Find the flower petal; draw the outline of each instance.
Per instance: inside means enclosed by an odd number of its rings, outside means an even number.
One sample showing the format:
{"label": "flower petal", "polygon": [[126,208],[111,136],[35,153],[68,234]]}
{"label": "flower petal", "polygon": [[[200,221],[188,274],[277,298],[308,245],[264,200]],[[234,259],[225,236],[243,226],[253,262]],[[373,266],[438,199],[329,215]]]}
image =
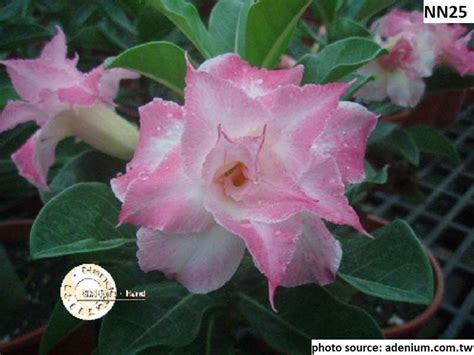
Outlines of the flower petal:
{"label": "flower petal", "polygon": [[342,256],[342,250],[338,241],[333,237],[320,218],[306,213],[303,218],[303,229],[297,240],[294,254],[286,272],[282,285],[286,287],[293,287],[309,283],[315,283],[321,285],[325,285],[334,282],[336,278],[336,274],[339,267]]}
{"label": "flower petal", "polygon": [[365,175],[364,164],[364,158],[368,137],[374,128],[377,122],[376,116],[360,105],[352,102],[340,102],[337,110],[328,121],[323,134],[316,139],[313,145],[313,150],[321,154],[331,156],[336,160],[342,179],[345,184],[359,182],[364,179]]}
{"label": "flower petal", "polygon": [[221,55],[206,61],[199,67],[199,71],[204,71],[220,78],[231,82],[246,92],[249,96],[254,97],[265,95],[281,86],[294,85],[299,85],[302,79],[303,71],[303,65],[298,65],[290,69],[276,70],[259,69],[251,66],[240,58],[239,55],[230,53]]}
{"label": "flower petal", "polygon": [[270,118],[269,113],[256,101],[250,98],[241,90],[227,81],[222,80],[205,72],[195,70],[189,66],[186,78],[185,101],[185,126],[181,143],[183,157],[188,173],[194,176],[201,176],[202,165],[207,155],[215,145],[219,125],[223,130],[230,133],[232,138],[260,135],[263,126]]}
{"label": "flower petal", "polygon": [[303,191],[309,196],[318,201],[312,210],[321,217],[333,223],[347,225],[352,227],[364,234],[367,234],[362,226],[356,213],[349,204],[347,199],[344,194],[344,186],[336,162],[332,157],[315,154],[308,169],[302,176],[299,183]]}
{"label": "flower petal", "polygon": [[407,107],[414,107],[418,104],[422,97],[425,90],[425,84],[422,78],[415,78],[411,79],[404,71],[398,70],[392,73],[388,81],[387,86],[387,92],[392,102],[400,106]]}
{"label": "flower petal", "polygon": [[42,51],[40,58],[45,62],[47,62],[55,66],[63,67],[67,69],[75,69],[78,59],[77,55],[71,60],[66,58],[67,54],[67,50],[66,39],[64,33],[60,27],[56,26],[57,33],[45,46]]}
{"label": "flower petal", "polygon": [[48,190],[47,181],[48,172],[54,161],[55,149],[58,142],[62,139],[70,135],[69,124],[67,120],[57,119],[51,121],[46,125],[30,137],[24,145],[12,155],[12,159],[18,168],[21,176],[25,177],[30,183],[43,190]]}
{"label": "flower petal", "polygon": [[301,222],[299,218],[291,218],[285,221],[273,224],[269,224],[250,221],[238,221],[224,214],[216,215],[216,221],[230,231],[238,235],[244,240],[257,268],[267,277],[269,286],[269,298],[272,308],[275,309],[274,300],[274,294],[277,287],[282,283],[293,254],[297,237],[301,232]]}
{"label": "flower petal", "polygon": [[311,146],[314,141],[323,131],[327,121],[336,109],[341,96],[347,89],[347,83],[336,83],[324,85],[306,85],[302,87],[282,87],[260,99],[261,103],[271,111],[273,117],[268,127],[267,137],[269,142],[275,142],[273,149],[284,163],[289,171],[297,178],[305,169],[311,153]]}
{"label": "flower petal", "polygon": [[192,293],[208,293],[221,287],[230,279],[237,269],[242,259],[245,248],[244,242],[238,237],[230,233],[219,225],[215,224],[201,233],[180,235],[170,235],[144,228],[139,229],[137,236],[138,251],[137,255],[141,269],[146,272],[154,270],[162,271],[168,278],[175,279],[187,288]]}
{"label": "flower petal", "polygon": [[123,202],[130,183],[137,179],[140,173],[145,174],[149,174],[158,167],[162,160],[170,151],[174,147],[179,143],[183,128],[183,111],[182,107],[170,101],[166,101],[155,98],[152,102],[140,107],[140,124],[139,141],[135,151],[133,159],[127,164],[127,173],[116,178],[111,181],[112,188],[117,197]]}
{"label": "flower petal", "polygon": [[44,61],[41,58],[32,60],[4,60],[0,62],[7,66],[7,71],[17,92],[24,100],[32,102],[37,102],[42,91],[47,90],[56,90],[63,87],[69,87],[80,82],[82,75],[77,69],[73,68],[66,70],[60,67],[51,66],[51,63]]}
{"label": "flower petal", "polygon": [[2,132],[13,128],[20,124],[31,121],[35,121],[38,126],[42,126],[47,122],[48,118],[45,114],[37,109],[32,105],[28,103],[19,101],[10,101],[3,110],[0,115],[0,132]]}
{"label": "flower petal", "polygon": [[119,218],[121,223],[131,223],[167,233],[183,233],[200,232],[206,229],[212,222],[212,216],[203,208],[203,192],[202,187],[184,173],[183,164],[178,147],[174,148],[163,160],[159,167],[149,174],[145,172],[140,173],[137,179],[132,182],[128,188]]}
{"label": "flower petal", "polygon": [[119,87],[119,83],[121,80],[132,79],[137,79],[140,75],[131,71],[125,69],[119,68],[114,68],[105,70],[102,76],[98,85],[99,87],[99,95],[102,101],[111,105],[113,104],[113,100],[118,92]]}

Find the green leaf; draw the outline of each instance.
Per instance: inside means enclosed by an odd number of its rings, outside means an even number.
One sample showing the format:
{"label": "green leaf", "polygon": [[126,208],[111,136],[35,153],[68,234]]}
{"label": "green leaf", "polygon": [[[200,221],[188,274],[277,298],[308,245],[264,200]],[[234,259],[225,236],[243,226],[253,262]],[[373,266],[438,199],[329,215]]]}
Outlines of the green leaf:
{"label": "green leaf", "polygon": [[292,34],[300,17],[311,2],[310,0],[260,0],[252,5],[249,10],[246,23],[245,42],[245,54],[244,58],[253,65],[258,66],[271,68],[275,66],[286,49],[290,40]]}
{"label": "green leaf", "polygon": [[382,1],[378,0],[365,0],[361,1],[359,0],[360,5],[358,9],[357,13],[354,18],[358,21],[363,21],[368,19],[390,6],[397,2],[399,0],[386,0]]}
{"label": "green leaf", "polygon": [[211,294],[202,295],[189,293],[186,289],[175,283],[168,282],[135,288],[135,290],[146,290],[146,301],[138,302],[118,302],[110,312],[103,320],[99,337],[99,352],[105,354],[132,355],[146,349],[160,345],[164,346],[177,347],[189,344],[197,337],[202,324],[204,315],[208,309],[217,305],[215,297]]}
{"label": "green leaf", "polygon": [[163,14],[179,28],[195,46],[205,58],[210,58],[214,53],[213,43],[207,30],[201,20],[197,10],[194,5],[183,0],[149,0],[148,3],[160,10]]}
{"label": "green leaf", "polygon": [[105,15],[116,25],[126,31],[132,34],[136,35],[137,32],[135,27],[120,6],[117,6],[116,2],[111,0],[103,0],[98,3],[102,8]]}
{"label": "green leaf", "polygon": [[0,304],[0,313],[5,320],[25,302],[27,293],[25,286],[18,276],[15,269],[8,256],[2,244],[0,244],[0,286],[0,296],[2,301]]}
{"label": "green leaf", "polygon": [[66,309],[60,300],[55,306],[48,322],[47,327],[42,337],[40,345],[39,354],[42,355],[46,355],[64,338],[79,328],[84,322],[77,318],[72,316]]}
{"label": "green leaf", "polygon": [[397,220],[373,232],[374,240],[364,237],[354,237],[341,240],[343,248],[343,257],[338,275],[352,286],[365,293],[374,296],[393,301],[406,302],[421,304],[431,304],[433,295],[433,278],[432,271],[428,257],[413,231],[405,221]]}
{"label": "green leaf", "polygon": [[140,355],[153,355],[157,354],[176,355],[215,354],[222,355],[234,355],[236,352],[233,344],[234,342],[229,333],[232,331],[228,323],[228,314],[223,312],[214,312],[209,317],[204,326],[202,327],[198,338],[191,343],[183,347],[172,348],[166,347],[162,347],[150,348],[140,353]]}
{"label": "green leaf", "polygon": [[326,25],[330,24],[336,17],[338,11],[344,3],[344,0],[319,0],[312,2],[312,6],[317,16],[321,17],[321,18]]}
{"label": "green leaf", "polygon": [[108,68],[119,67],[126,68],[144,75],[163,84],[178,93],[183,95],[185,73],[186,73],[186,63],[184,51],[179,47],[169,42],[159,41],[142,44],[127,50],[115,57],[107,60],[105,66]]}
{"label": "green leaf", "polygon": [[418,147],[420,151],[430,153],[442,155],[455,162],[460,164],[460,157],[454,145],[443,133],[438,130],[425,126],[419,126],[405,129],[415,142]]}
{"label": "green leaf", "polygon": [[82,182],[101,182],[107,184],[117,173],[125,170],[125,163],[121,160],[117,159],[96,151],[85,151],[68,161],[57,173],[49,185],[50,192],[41,192],[42,199],[45,203],[62,191],[75,184]]}
{"label": "green leaf", "polygon": [[18,98],[18,96],[15,90],[12,86],[8,85],[9,86],[1,86],[0,89],[0,109],[3,109],[9,100],[19,99]]}
{"label": "green leaf", "polygon": [[366,192],[371,186],[375,184],[379,185],[387,183],[388,173],[388,164],[378,171],[374,170],[372,166],[365,160],[365,167],[366,177],[364,181],[358,184],[353,184],[349,186],[346,190],[346,196],[351,202],[353,204],[359,201],[364,197]]}
{"label": "green leaf", "polygon": [[257,330],[267,343],[278,351],[291,354],[308,354],[311,339],[365,338],[382,338],[380,330],[374,320],[362,310],[341,302],[333,297],[325,290],[314,285],[306,285],[293,288],[280,288],[276,294],[276,304],[278,312],[272,311],[267,305],[266,295],[252,296],[246,293],[238,293],[239,301],[238,306],[240,311],[250,324]]}
{"label": "green leaf", "polygon": [[349,37],[369,37],[371,34],[369,30],[362,25],[349,19],[344,17],[340,17],[329,25],[327,31],[328,40],[330,43]]}
{"label": "green leaf", "polygon": [[413,165],[418,166],[420,157],[420,152],[416,143],[412,137],[408,134],[406,130],[397,127],[389,134],[384,137],[384,139],[380,139],[373,143],[373,146],[377,149],[381,151],[388,151],[399,154],[406,159]]}
{"label": "green leaf", "polygon": [[119,203],[110,189],[106,185],[98,183],[79,183],[65,190],[48,202],[39,213],[32,228],[30,239],[30,251],[32,258],[37,259],[71,254],[91,252],[116,248],[131,243],[135,243],[135,229],[130,226],[115,227],[118,223]]}
{"label": "green leaf", "polygon": [[341,100],[346,101],[350,100],[355,93],[361,88],[369,82],[375,79],[374,78],[373,76],[365,76],[357,73],[357,72],[353,72],[339,80],[345,82],[349,83],[352,82],[352,83],[346,92],[341,98]]}
{"label": "green leaf", "polygon": [[174,24],[170,21],[158,10],[154,7],[146,3],[140,10],[137,21],[137,28],[141,42],[147,42],[159,40],[169,33],[175,28]]}
{"label": "green leaf", "polygon": [[374,130],[371,134],[369,138],[369,143],[374,143],[380,141],[384,139],[400,127],[397,124],[390,122],[379,120]]}
{"label": "green leaf", "polygon": [[33,195],[37,190],[25,179],[18,174],[18,169],[14,163],[9,159],[0,159],[0,196],[2,196],[2,199],[8,199],[28,195]]}
{"label": "green leaf", "polygon": [[242,20],[241,16],[246,16],[249,6],[254,1],[240,0],[221,0],[214,6],[209,19],[209,32],[215,45],[216,51],[215,53],[218,54],[237,51],[238,43],[237,45],[238,38],[237,34],[239,30],[239,26]]}
{"label": "green leaf", "polygon": [[318,54],[312,54],[304,56],[300,62],[305,65],[305,71],[303,79],[303,83],[324,83],[336,81],[353,72],[369,62],[374,60],[380,56],[388,53],[386,49],[381,48],[377,43],[365,38],[353,37],[340,40],[331,44],[326,47]]}
{"label": "green leaf", "polygon": [[33,24],[26,24],[3,24],[0,27],[0,50],[11,49],[19,46],[23,44],[30,43],[36,40],[45,39],[51,37],[52,33],[47,29],[41,26]]}

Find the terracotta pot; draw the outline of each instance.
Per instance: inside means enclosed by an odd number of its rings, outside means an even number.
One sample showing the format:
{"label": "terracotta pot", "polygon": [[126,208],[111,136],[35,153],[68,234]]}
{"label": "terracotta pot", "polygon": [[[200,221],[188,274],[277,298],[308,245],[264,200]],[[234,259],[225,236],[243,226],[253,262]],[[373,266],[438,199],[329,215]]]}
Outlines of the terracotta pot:
{"label": "terracotta pot", "polygon": [[454,90],[435,93],[427,96],[419,103],[417,107],[411,110],[407,110],[397,114],[385,116],[381,116],[383,120],[397,123],[404,127],[408,127],[418,125],[427,125],[436,128],[446,128],[453,124],[458,115],[465,98],[466,92],[465,90]]}
{"label": "terracotta pot", "polygon": [[[401,325],[392,327],[384,328],[383,333],[386,338],[393,339],[413,338],[421,328],[425,325],[434,317],[442,302],[444,294],[444,278],[441,267],[436,258],[427,247],[426,251],[432,266],[435,284],[434,296],[432,304],[429,307],[416,317]],[[388,221],[376,216],[369,215],[363,218],[363,226],[370,232],[389,223]]]}
{"label": "terracotta pot", "polygon": [[[95,348],[95,340],[94,323],[88,321],[87,323],[62,340],[50,353],[51,355],[68,354],[72,355],[91,354]],[[46,328],[46,324],[7,342],[0,342],[0,354],[5,355],[34,355],[38,354],[40,342]],[[0,242],[7,246],[22,242],[28,241],[30,232],[34,219],[13,219],[4,222],[0,222]]]}

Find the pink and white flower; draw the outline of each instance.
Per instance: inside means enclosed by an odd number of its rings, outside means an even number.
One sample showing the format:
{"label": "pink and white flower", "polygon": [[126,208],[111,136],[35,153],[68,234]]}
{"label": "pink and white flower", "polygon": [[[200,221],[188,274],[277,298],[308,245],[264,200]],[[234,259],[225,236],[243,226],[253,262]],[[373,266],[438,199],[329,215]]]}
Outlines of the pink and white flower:
{"label": "pink and white flower", "polygon": [[458,71],[460,75],[470,74],[474,73],[474,53],[468,47],[468,43],[471,37],[471,33],[465,35],[466,29],[460,25],[436,24],[424,24],[422,13],[415,11],[411,12],[395,9],[385,16],[376,21],[372,26],[375,41],[385,48],[389,50],[389,54],[381,57],[360,69],[359,73],[368,76],[373,76],[374,80],[357,92],[356,96],[367,101],[380,101],[388,97],[395,104],[405,107],[413,107],[417,105],[423,95],[425,88],[424,78],[431,76],[435,66],[449,66]]}
{"label": "pink and white flower", "polygon": [[368,76],[373,76],[374,80],[370,82],[357,92],[356,96],[368,101],[380,101],[388,97],[395,104],[405,107],[415,107],[420,100],[425,90],[425,84],[423,78],[431,75],[436,62],[436,54],[434,50],[435,38],[429,27],[424,25],[420,14],[416,12],[409,13],[399,10],[394,10],[374,23],[372,27],[374,34],[374,40],[389,51],[389,55],[383,56],[359,69],[359,73]]}
{"label": "pink and white flower", "polygon": [[341,259],[341,248],[321,219],[351,226],[364,233],[358,217],[344,195],[345,185],[364,180],[364,156],[367,138],[376,123],[376,117],[358,104],[339,100],[349,85],[343,83],[298,86],[302,77],[302,66],[284,70],[265,70],[251,67],[234,54],[226,54],[207,61],[196,70],[188,64],[184,106],[158,99],[140,108],[141,124],[138,146],[125,174],[113,179],[111,183],[115,194],[123,203],[119,218],[121,223],[141,225],[138,235],[138,260],[143,271],[160,270],[195,293],[207,293],[224,285],[235,272],[247,247],[258,269],[268,278],[270,299],[273,307],[273,295],[278,285],[289,287],[308,283],[327,284],[333,281]]}
{"label": "pink and white flower", "polygon": [[43,49],[39,58],[26,60],[14,59],[0,61],[5,66],[15,88],[22,101],[10,101],[0,115],[0,132],[12,129],[18,125],[32,120],[40,127],[33,135],[12,157],[22,176],[39,188],[47,190],[47,179],[48,171],[54,161],[55,148],[58,142],[65,137],[76,136],[106,153],[122,158],[131,158],[138,136],[137,129],[114,112],[113,107],[113,99],[117,92],[120,79],[138,78],[137,74],[121,69],[104,70],[102,65],[85,74],[76,69],[78,58],[77,54],[73,59],[67,59],[67,49],[65,35],[58,26],[56,35]]}
{"label": "pink and white flower", "polygon": [[466,28],[464,26],[457,24],[432,24],[433,31],[437,39],[437,44],[436,48],[437,56],[437,65],[450,67],[457,71],[461,75],[474,75],[474,51],[470,51],[469,44],[473,33],[472,31],[466,32]]}

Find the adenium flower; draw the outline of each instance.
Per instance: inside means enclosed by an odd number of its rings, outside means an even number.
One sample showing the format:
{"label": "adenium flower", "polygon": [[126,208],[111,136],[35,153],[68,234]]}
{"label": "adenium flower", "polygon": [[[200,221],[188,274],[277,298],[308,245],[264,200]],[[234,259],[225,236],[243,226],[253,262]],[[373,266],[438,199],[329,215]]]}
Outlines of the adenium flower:
{"label": "adenium flower", "polygon": [[472,30],[466,33],[466,28],[459,24],[431,24],[431,29],[432,28],[437,40],[436,46],[437,60],[437,65],[450,67],[458,72],[461,76],[474,74],[474,51],[470,51],[469,44],[473,34]]}
{"label": "adenium flower", "polygon": [[66,58],[67,51],[65,35],[58,26],[57,33],[43,49],[39,58],[26,60],[17,59],[0,61],[6,67],[15,89],[23,101],[10,101],[0,115],[0,132],[12,129],[18,125],[32,120],[40,127],[12,157],[22,176],[39,188],[47,190],[47,179],[48,171],[54,161],[55,148],[58,142],[65,137],[76,136],[100,150],[117,157],[126,159],[132,156],[138,137],[137,128],[113,112],[113,99],[118,90],[119,80],[139,77],[134,73],[121,69],[104,70],[102,65],[85,74],[76,69],[78,55],[71,59]]}
{"label": "adenium flower", "polygon": [[376,21],[371,28],[374,33],[374,40],[383,47],[389,50],[389,54],[381,57],[358,70],[360,74],[374,77],[374,81],[370,82],[357,92],[356,96],[368,101],[380,101],[388,97],[395,104],[405,107],[413,107],[417,105],[425,90],[425,84],[423,78],[431,76],[435,66],[440,65],[450,66],[462,75],[474,73],[474,52],[469,51],[468,44],[471,37],[470,33],[463,36],[467,29],[460,25],[436,24],[424,24],[422,13],[415,11],[411,12],[395,9],[390,13]]}
{"label": "adenium flower", "polygon": [[322,219],[338,224],[344,224],[364,232],[357,215],[344,195],[345,185],[361,181],[364,177],[364,156],[367,138],[376,123],[376,117],[359,104],[339,100],[348,87],[346,83],[298,86],[302,77],[302,66],[284,70],[267,70],[250,67],[235,54],[226,54],[206,61],[197,70],[188,64],[184,106],[158,99],[140,108],[141,121],[139,143],[125,174],[111,181],[115,194],[123,203],[119,218],[121,223],[131,223],[141,226],[138,232],[138,261],[143,271],[160,270],[195,293],[207,293],[224,285],[235,272],[247,247],[257,267],[268,279],[270,300],[273,307],[273,295],[278,285],[289,287],[308,283],[327,284],[333,281],[341,259],[341,246],[332,236]]}
{"label": "adenium flower", "polygon": [[388,97],[395,104],[405,107],[415,107],[425,91],[425,84],[423,78],[431,75],[436,61],[436,55],[434,50],[435,39],[429,28],[423,24],[421,14],[417,12],[410,13],[399,10],[393,10],[392,12],[376,21],[371,28],[374,33],[374,41],[389,51],[389,55],[383,56],[359,69],[359,73],[368,76],[373,76],[374,80],[370,82],[357,92],[356,96],[368,101],[380,101]]}

